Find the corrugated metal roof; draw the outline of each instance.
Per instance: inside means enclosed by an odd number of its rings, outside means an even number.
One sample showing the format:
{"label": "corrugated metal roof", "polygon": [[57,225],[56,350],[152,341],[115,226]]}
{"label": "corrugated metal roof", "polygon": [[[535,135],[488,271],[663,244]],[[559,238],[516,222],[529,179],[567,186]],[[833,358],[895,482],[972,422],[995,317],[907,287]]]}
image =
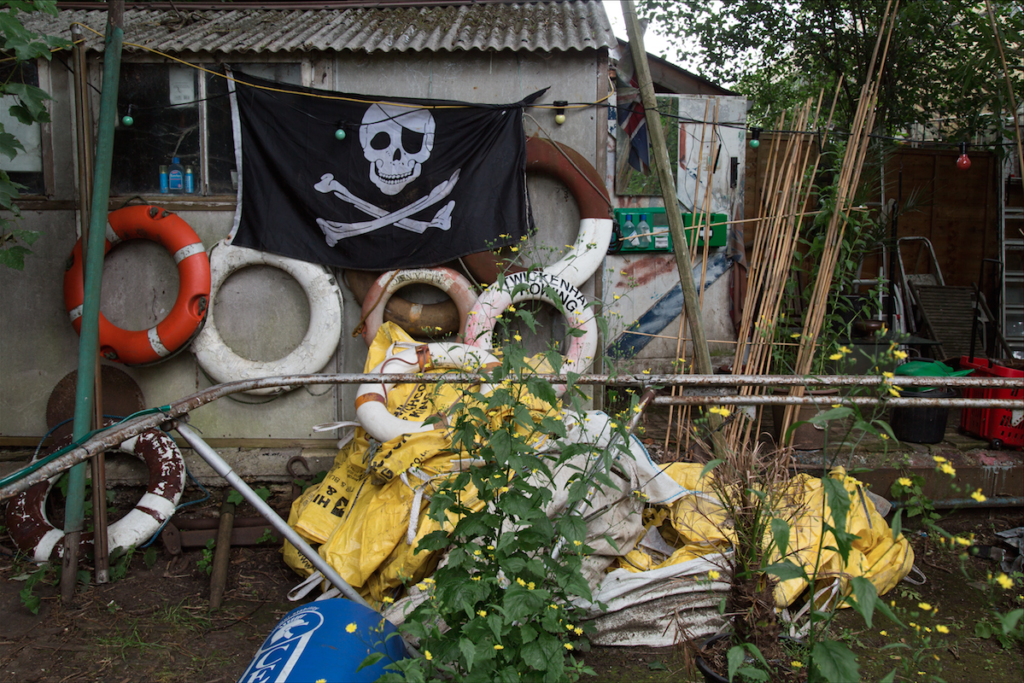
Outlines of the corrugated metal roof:
{"label": "corrugated metal roof", "polygon": [[[448,52],[472,50],[550,52],[610,48],[618,44],[601,3],[595,0],[574,0],[566,2],[551,2],[414,7],[334,8],[297,10],[254,8],[214,10],[170,9],[126,9],[124,15],[125,51],[140,52],[128,42],[166,53],[199,52],[246,53],[348,50],[363,52]],[[26,18],[25,25],[36,32],[70,38],[70,25],[76,21],[103,34],[108,14],[105,10],[62,9],[57,17],[39,13]],[[102,51],[103,37],[86,30],[87,48]]]}

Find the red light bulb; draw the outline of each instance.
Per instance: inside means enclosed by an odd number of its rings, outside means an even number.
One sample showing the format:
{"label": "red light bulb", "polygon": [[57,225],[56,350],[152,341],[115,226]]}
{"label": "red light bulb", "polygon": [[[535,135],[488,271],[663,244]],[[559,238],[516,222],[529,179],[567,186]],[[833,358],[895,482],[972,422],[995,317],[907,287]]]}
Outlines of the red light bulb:
{"label": "red light bulb", "polygon": [[971,166],[971,162],[967,154],[967,149],[968,143],[962,141],[959,145],[960,154],[956,162],[957,168],[964,171],[968,170]]}

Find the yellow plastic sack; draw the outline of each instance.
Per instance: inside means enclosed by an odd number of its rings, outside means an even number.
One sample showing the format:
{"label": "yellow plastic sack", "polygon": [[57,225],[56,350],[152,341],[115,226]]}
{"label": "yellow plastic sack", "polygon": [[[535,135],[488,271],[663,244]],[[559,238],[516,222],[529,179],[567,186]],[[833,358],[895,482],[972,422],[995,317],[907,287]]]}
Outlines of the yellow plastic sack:
{"label": "yellow plastic sack", "polygon": [[[293,544],[285,540],[281,551],[286,564],[304,578],[309,576],[314,572],[314,567],[306,557],[299,552]],[[296,530],[297,520],[317,492],[317,486],[311,486],[294,500],[291,506],[288,521],[289,526]],[[299,530],[300,536],[311,542],[313,541]]]}
{"label": "yellow plastic sack", "polygon": [[[839,467],[829,475],[842,482],[849,493],[851,505],[846,522],[846,531],[857,535],[846,563],[837,552],[821,546],[834,546],[834,541],[821,542],[824,522],[834,526],[831,510],[827,508],[825,491],[820,479],[802,473],[790,480],[784,496],[786,506],[776,510],[775,515],[790,522],[790,536],[786,559],[804,567],[808,575],[814,573],[816,564],[819,584],[839,580],[842,594],[850,593],[849,579],[858,576],[865,577],[875,585],[879,595],[887,593],[910,571],[915,557],[909,543],[902,535],[893,540],[891,529],[869,498],[863,494],[863,485]],[[690,494],[672,503],[669,521],[682,547],[659,567],[686,561],[707,553],[721,551],[733,542],[734,537],[726,522],[725,512],[712,502]],[[663,471],[687,489],[710,492],[710,481],[698,479],[703,465],[696,463],[673,463]],[[775,590],[776,604],[780,607],[788,606],[808,587],[805,579],[797,578],[779,582]],[[767,562],[773,563],[781,560],[777,552]],[[642,559],[632,558],[634,564],[644,564]]]}
{"label": "yellow plastic sack", "polygon": [[355,438],[338,453],[332,468],[315,490],[309,501],[294,523],[288,522],[298,532],[315,543],[325,543],[343,517],[356,494],[367,478],[367,470],[363,458],[369,447],[365,433],[362,429],[357,429]]}

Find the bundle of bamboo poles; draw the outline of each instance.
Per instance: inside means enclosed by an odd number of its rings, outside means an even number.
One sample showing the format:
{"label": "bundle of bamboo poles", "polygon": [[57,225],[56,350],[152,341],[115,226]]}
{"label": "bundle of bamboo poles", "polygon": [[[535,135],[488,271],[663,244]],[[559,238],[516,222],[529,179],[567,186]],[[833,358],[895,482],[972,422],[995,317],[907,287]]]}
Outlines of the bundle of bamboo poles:
{"label": "bundle of bamboo poles", "polygon": [[[826,310],[828,296],[855,190],[858,184],[874,121],[875,105],[889,41],[895,21],[895,7],[890,3],[886,7],[840,169],[834,208],[826,230],[825,247],[817,267],[818,273],[803,319],[802,329],[792,342],[778,333],[783,326],[780,315],[800,229],[813,188],[821,150],[814,149],[812,133],[791,133],[786,140],[773,139],[748,278],[748,287],[734,361],[735,371],[747,374],[766,374],[772,371],[772,351],[779,344],[797,344],[796,361],[793,368],[774,368],[775,372],[792,370],[797,375],[810,374]],[[740,448],[750,444],[760,431],[760,415],[753,419],[742,417],[731,422],[727,427],[726,438],[731,448]],[[812,118],[810,100],[788,116],[790,130],[807,131],[811,120],[817,121],[821,103],[820,95]],[[793,419],[793,406],[788,406],[779,433],[785,434]],[[842,81],[836,88],[825,129],[829,130]],[[782,114],[776,122],[776,129],[785,129],[788,117]],[[803,396],[805,387],[798,386],[789,391],[792,396]],[[765,390],[746,386],[741,391],[747,394]]]}
{"label": "bundle of bamboo poles", "polygon": [[[761,210],[756,229],[748,276],[748,285],[734,361],[735,371],[747,374],[769,374],[772,370],[772,354],[775,344],[785,290],[798,240],[800,225],[805,216],[820,156],[814,135],[810,133],[792,133],[786,138],[774,138],[769,152],[764,189],[760,203]],[[801,108],[789,115],[783,114],[775,122],[776,129],[782,130],[788,126],[795,131],[810,130],[812,100],[808,100]],[[760,420],[736,419],[727,427],[726,438],[731,447],[737,447],[749,441],[755,424],[759,427]],[[742,387],[744,395],[764,392],[764,387]],[[820,95],[812,118],[816,121],[820,111],[821,99]]]}

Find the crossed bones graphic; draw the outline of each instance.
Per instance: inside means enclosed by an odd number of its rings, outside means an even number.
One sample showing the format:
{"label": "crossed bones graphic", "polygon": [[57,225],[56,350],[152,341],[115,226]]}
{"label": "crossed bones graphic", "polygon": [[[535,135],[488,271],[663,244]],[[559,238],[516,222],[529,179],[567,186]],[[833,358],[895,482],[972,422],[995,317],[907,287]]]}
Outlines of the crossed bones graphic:
{"label": "crossed bones graphic", "polygon": [[328,246],[333,247],[339,240],[369,232],[390,224],[418,233],[423,233],[427,228],[434,227],[447,231],[451,226],[451,214],[455,205],[454,201],[447,202],[429,222],[412,219],[410,216],[439,202],[450,194],[459,178],[460,170],[456,170],[449,179],[439,184],[427,195],[402,208],[390,213],[354,195],[331,174],[324,174],[314,188],[322,193],[332,193],[339,198],[367,214],[377,217],[373,220],[355,223],[336,222],[318,218],[316,222],[324,233]]}

